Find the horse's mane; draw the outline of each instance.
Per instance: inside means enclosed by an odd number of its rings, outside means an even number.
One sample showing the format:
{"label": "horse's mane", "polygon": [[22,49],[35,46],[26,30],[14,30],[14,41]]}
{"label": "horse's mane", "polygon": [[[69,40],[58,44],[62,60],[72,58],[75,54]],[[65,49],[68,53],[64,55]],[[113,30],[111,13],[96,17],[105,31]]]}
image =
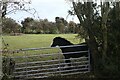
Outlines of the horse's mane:
{"label": "horse's mane", "polygon": [[69,45],[73,45],[74,44],[64,38],[60,37],[56,37],[56,39],[63,40]]}

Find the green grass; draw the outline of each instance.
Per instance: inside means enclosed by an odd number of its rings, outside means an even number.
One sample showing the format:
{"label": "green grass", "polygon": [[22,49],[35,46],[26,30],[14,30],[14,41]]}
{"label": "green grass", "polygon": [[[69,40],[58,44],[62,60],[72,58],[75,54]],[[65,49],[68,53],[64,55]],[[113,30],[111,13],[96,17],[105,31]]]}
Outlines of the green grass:
{"label": "green grass", "polygon": [[[50,47],[51,44],[54,37],[59,37],[57,36],[65,38],[71,42],[75,44],[78,44],[79,43],[79,39],[76,38],[77,34],[24,34],[20,36],[3,36],[3,38],[6,44],[9,44],[8,49],[11,50],[21,49],[28,48],[37,48],[46,47]],[[42,50],[34,51],[35,50],[31,51],[26,51],[26,53],[24,52],[14,53],[14,55],[12,53],[12,56],[16,56],[14,57],[19,56],[23,56],[27,55],[28,56],[33,55],[46,54],[53,53],[57,53],[61,50],[59,49],[52,49],[48,50],[44,49],[46,50]],[[31,57],[33,58],[29,58],[29,61],[37,61],[41,59],[42,60],[48,60],[47,58],[51,59],[54,57],[49,57],[45,58],[44,56],[43,58],[37,57],[39,58],[35,57]],[[18,60],[17,58],[18,62],[23,62],[26,60],[24,59],[19,58]],[[9,55],[11,56],[11,54]],[[3,47],[4,49],[4,46]]]}
{"label": "green grass", "polygon": [[[46,47],[50,47],[51,44],[54,37],[58,37],[59,36],[65,38],[71,42],[75,44],[77,44],[81,41],[80,40],[76,38],[77,34],[37,34],[39,35],[33,34],[23,34],[25,35],[17,36],[3,36],[5,43],[9,44],[9,45],[8,49],[11,50],[21,49],[28,48],[37,48]],[[17,53],[12,54],[8,53],[7,56],[11,55],[9,56],[14,57],[22,57],[20,58],[13,58],[13,59],[15,62],[15,64],[20,63],[30,62],[43,61],[54,60],[58,60],[59,56],[61,58],[65,57],[62,55],[58,56],[58,51],[59,53],[60,49],[46,49],[44,50],[35,50],[21,51]],[[47,62],[36,64],[27,64],[28,67],[33,66],[41,66],[41,67],[46,69],[49,68],[53,68],[51,67],[42,67],[42,65],[46,65],[57,64],[60,62],[58,61],[55,61],[51,62]],[[55,53],[55,55],[49,56],[38,56],[41,54],[49,54],[51,53]],[[21,65],[17,66],[14,66],[19,68],[22,67],[26,67],[26,65]],[[24,57],[23,59],[23,56],[31,56],[33,57],[27,57],[29,58]],[[59,61],[62,63],[65,61],[61,60]],[[32,56],[32,55],[38,55],[34,57]],[[56,75],[57,77],[55,78],[59,78],[58,79],[60,78]],[[52,66],[55,67],[59,67],[57,66]],[[4,47],[3,45],[2,47]],[[7,59],[9,59],[8,57]],[[24,69],[23,70],[24,72]]]}
{"label": "green grass", "polygon": [[[54,37],[58,37],[59,36],[65,38],[75,44],[79,43],[79,39],[77,39],[74,37],[78,35],[76,34],[24,34],[26,35],[16,36],[3,36],[5,43],[9,44],[9,47],[8,48],[13,50],[17,49],[30,48],[35,48],[46,47],[50,47],[50,43],[51,44]],[[4,45],[3,46],[4,48]]]}

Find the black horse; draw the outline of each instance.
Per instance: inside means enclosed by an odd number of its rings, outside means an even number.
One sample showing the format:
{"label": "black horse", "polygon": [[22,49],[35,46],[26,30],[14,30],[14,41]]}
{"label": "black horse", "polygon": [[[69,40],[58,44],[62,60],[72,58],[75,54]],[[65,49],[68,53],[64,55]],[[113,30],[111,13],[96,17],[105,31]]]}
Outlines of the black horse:
{"label": "black horse", "polygon": [[[56,37],[53,39],[53,42],[52,44],[51,47],[55,47],[55,46],[64,46],[64,47],[60,47],[61,50],[62,50],[62,52],[65,58],[65,59],[67,59],[67,60],[65,60],[66,63],[68,63],[68,66],[71,66],[71,64],[70,64],[71,61],[69,60],[70,58],[78,58],[83,56],[88,56],[88,52],[80,52],[80,51],[87,51],[88,50],[88,47],[86,43],[81,43],[81,44],[79,44],[76,46],[73,44],[71,42],[65,39],[66,38]],[[71,47],[65,47],[65,46],[71,46]],[[79,45],[83,45],[83,46],[79,46]],[[78,52],[79,52],[79,53]],[[68,54],[69,53],[69,54]]]}

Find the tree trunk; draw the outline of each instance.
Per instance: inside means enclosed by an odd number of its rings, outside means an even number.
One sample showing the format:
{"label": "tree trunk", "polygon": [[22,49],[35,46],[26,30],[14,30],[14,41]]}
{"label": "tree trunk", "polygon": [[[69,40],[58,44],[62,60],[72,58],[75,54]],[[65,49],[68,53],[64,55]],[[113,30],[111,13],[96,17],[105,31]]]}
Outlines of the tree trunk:
{"label": "tree trunk", "polygon": [[105,59],[107,56],[106,57],[107,49],[107,26],[106,25],[107,21],[108,17],[107,19],[108,15],[108,14],[110,10],[110,6],[109,2],[103,3],[101,1],[101,11],[102,19],[102,23],[103,37],[103,49],[102,54],[103,52],[102,57],[103,63],[104,65]]}
{"label": "tree trunk", "polygon": [[[88,2],[90,3],[85,3],[86,9],[86,11],[84,12],[88,12],[84,14],[86,15],[86,18],[84,18],[84,17],[85,16],[81,14],[81,10],[77,9],[77,6],[78,2],[77,5],[74,1],[73,3],[73,6],[77,16],[80,22],[80,23],[87,32],[89,39],[86,39],[91,53],[91,71],[94,71],[92,72],[96,71],[96,66],[98,59],[97,61],[98,57],[97,56],[99,52],[98,53],[97,43],[94,35],[92,31],[92,13],[93,15],[92,9],[92,5],[91,4],[93,3]],[[81,4],[78,5],[80,6],[83,4],[79,5]],[[83,21],[83,18],[85,19]]]}

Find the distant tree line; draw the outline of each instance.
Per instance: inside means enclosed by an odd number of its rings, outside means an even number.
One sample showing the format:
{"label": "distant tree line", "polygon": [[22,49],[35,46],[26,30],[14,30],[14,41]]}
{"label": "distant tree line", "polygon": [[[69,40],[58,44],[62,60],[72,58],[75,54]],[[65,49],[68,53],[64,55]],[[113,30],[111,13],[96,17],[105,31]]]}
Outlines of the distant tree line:
{"label": "distant tree line", "polygon": [[21,29],[21,25],[19,24],[14,20],[10,18],[3,18],[2,23],[2,32],[5,33],[19,33]]}
{"label": "distant tree line", "polygon": [[3,33],[8,33],[6,34],[14,33],[18,33],[33,34],[49,34],[64,33],[78,33],[80,28],[80,25],[75,23],[74,21],[67,22],[64,18],[59,17],[55,17],[55,22],[51,22],[47,20],[49,19],[43,19],[37,20],[30,17],[25,18],[22,22],[21,20],[21,24],[18,23],[14,20],[10,18],[4,18],[3,21],[3,28],[2,26]]}

